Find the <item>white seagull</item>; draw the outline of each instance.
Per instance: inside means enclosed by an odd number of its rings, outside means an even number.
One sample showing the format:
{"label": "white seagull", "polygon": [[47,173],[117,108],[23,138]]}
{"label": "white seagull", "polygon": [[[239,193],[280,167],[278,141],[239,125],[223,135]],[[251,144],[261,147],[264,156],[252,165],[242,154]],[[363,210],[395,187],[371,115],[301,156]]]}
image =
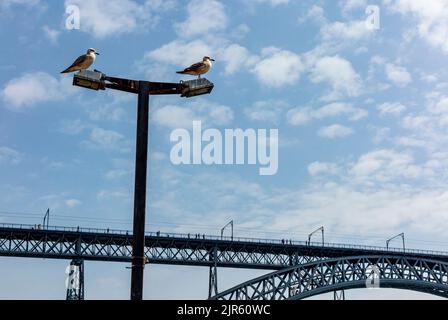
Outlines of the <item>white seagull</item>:
{"label": "white seagull", "polygon": [[197,76],[201,79],[201,75],[205,74],[211,70],[212,66],[212,61],[216,61],[215,60],[207,56],[205,56],[202,62],[199,62],[194,64],[182,71],[178,71],[177,73],[180,74],[184,74]]}
{"label": "white seagull", "polygon": [[77,58],[73,64],[65,70],[60,73],[67,73],[84,70],[88,69],[94,62],[96,58],[96,55],[100,55],[97,53],[95,49],[91,48],[89,48],[86,54],[81,56]]}

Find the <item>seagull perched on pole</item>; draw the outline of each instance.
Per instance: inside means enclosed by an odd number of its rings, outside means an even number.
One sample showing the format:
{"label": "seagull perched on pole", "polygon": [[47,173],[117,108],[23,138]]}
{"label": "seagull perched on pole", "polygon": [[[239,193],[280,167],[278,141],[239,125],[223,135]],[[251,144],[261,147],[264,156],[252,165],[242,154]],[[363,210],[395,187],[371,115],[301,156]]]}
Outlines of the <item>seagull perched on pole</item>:
{"label": "seagull perched on pole", "polygon": [[96,58],[96,55],[100,55],[97,53],[95,49],[91,48],[89,48],[86,54],[81,56],[77,58],[73,64],[65,70],[60,73],[67,73],[84,70],[88,69],[94,62]]}
{"label": "seagull perched on pole", "polygon": [[212,61],[216,61],[215,60],[207,56],[205,56],[202,62],[199,62],[194,64],[182,71],[179,71],[176,73],[181,74],[185,74],[197,76],[201,79],[201,75],[207,73],[212,67]]}

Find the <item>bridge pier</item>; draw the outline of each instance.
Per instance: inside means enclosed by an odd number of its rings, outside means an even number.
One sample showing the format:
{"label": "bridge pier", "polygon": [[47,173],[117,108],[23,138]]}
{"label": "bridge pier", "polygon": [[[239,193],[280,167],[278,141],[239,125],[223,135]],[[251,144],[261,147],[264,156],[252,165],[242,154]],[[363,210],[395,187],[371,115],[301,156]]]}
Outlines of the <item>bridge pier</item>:
{"label": "bridge pier", "polygon": [[209,261],[213,261],[213,265],[209,267],[209,288],[208,297],[209,299],[214,296],[218,294],[218,279],[217,258],[217,249],[216,247],[210,252]]}
{"label": "bridge pier", "polygon": [[340,300],[346,300],[345,297],[345,290],[340,290],[342,291],[334,291],[334,299],[335,301]]}
{"label": "bridge pier", "polygon": [[80,259],[73,259],[67,269],[68,277],[66,283],[67,290],[66,295],[66,300],[84,300],[84,260]]}

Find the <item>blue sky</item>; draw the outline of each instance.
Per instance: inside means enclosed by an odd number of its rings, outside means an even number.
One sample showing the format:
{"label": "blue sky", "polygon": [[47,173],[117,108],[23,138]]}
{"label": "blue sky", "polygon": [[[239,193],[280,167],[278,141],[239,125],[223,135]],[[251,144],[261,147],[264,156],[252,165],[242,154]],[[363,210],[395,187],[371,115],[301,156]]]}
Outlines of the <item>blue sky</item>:
{"label": "blue sky", "polygon": [[[189,100],[173,97],[151,97],[151,113],[148,230],[218,234],[223,225],[234,218],[236,236],[305,239],[308,233],[324,224],[328,241],[382,245],[389,236],[405,231],[409,247],[443,250],[448,242],[446,234],[448,199],[446,184],[448,107],[446,62],[448,51],[448,1],[389,0],[307,1],[278,0],[182,1],[93,0],[89,1],[0,0],[0,215],[0,222],[36,224],[40,222],[47,208],[52,208],[51,224],[58,225],[127,229],[131,227],[136,104],[134,95],[109,91],[92,92],[71,86],[71,76],[58,74],[88,48],[93,47],[101,53],[94,66],[108,75],[155,81],[177,81],[190,78],[174,73],[208,55],[218,60],[207,77],[216,84],[212,95]],[[173,129],[191,126],[192,120],[201,120],[205,126],[223,130],[229,128],[279,129],[279,170],[275,176],[258,176],[258,166],[173,166],[170,161],[170,134]],[[64,279],[64,262],[0,259],[0,282],[7,282],[10,296],[0,291],[0,297],[61,298],[64,282],[51,275],[59,273]],[[155,266],[146,276],[153,284],[146,294],[148,298],[205,297],[207,270]],[[127,298],[129,274],[124,265],[88,264],[89,298]],[[15,270],[29,267],[42,275],[37,282],[52,288],[42,294],[37,287],[23,292],[30,282]],[[68,4],[80,7],[80,30],[67,30],[65,8]],[[379,30],[366,27],[366,7],[375,4],[380,10]],[[247,279],[256,273],[226,270],[222,278],[228,286]],[[204,288],[180,292],[198,279]],[[403,292],[387,291],[387,296],[400,298]],[[186,269],[192,277],[189,281],[182,278]],[[363,297],[367,293],[355,292],[351,297]]]}

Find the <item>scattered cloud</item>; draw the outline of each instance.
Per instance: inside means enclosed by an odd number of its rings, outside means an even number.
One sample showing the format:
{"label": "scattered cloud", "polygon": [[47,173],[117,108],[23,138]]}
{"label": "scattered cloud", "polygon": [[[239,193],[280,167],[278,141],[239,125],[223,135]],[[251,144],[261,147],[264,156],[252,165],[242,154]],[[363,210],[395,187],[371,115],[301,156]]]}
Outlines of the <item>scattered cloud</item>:
{"label": "scattered cloud", "polygon": [[308,167],[308,172],[311,176],[326,175],[334,175],[338,173],[339,169],[337,165],[333,163],[317,162],[312,162]]}
{"label": "scattered cloud", "polygon": [[300,56],[292,52],[273,47],[272,47],[262,49],[261,57],[262,56],[261,60],[256,63],[252,70],[252,71],[256,76],[259,82],[270,87],[281,87],[287,85],[292,85],[298,82],[301,74],[304,70],[304,66],[302,63]]}
{"label": "scattered cloud", "polygon": [[0,164],[18,164],[22,159],[22,154],[19,152],[11,148],[7,147],[0,147]]}
{"label": "scattered cloud", "polygon": [[59,101],[65,99],[75,92],[71,83],[71,79],[62,76],[58,79],[44,72],[36,72],[34,73],[27,73],[6,83],[5,87],[1,90],[0,95],[5,103],[5,107],[13,111],[23,111],[39,103]]}
{"label": "scattered cloud", "polygon": [[204,126],[220,126],[228,124],[233,120],[234,114],[231,108],[227,106],[217,104],[204,99],[198,99],[183,106],[171,105],[166,105],[157,109],[154,113],[153,119],[158,125],[172,129],[177,128],[191,128],[193,121],[202,121]]}
{"label": "scattered cloud", "polygon": [[360,9],[364,9],[366,8],[368,4],[367,0],[345,0],[343,1],[339,1],[339,5],[342,7],[342,11],[345,12],[349,12],[353,10]]}
{"label": "scattered cloud", "polygon": [[265,3],[269,4],[275,7],[276,6],[281,5],[285,5],[289,4],[290,0],[244,0],[253,3],[261,3],[259,4]]}
{"label": "scattered cloud", "polygon": [[231,75],[238,71],[242,69],[246,69],[252,66],[257,62],[258,58],[251,54],[246,48],[241,46],[237,44],[232,44],[220,50],[218,54],[219,59],[225,63],[225,71],[226,75]]}
{"label": "scattered cloud", "polygon": [[331,86],[332,90],[324,99],[327,100],[335,100],[342,97],[355,97],[360,94],[362,87],[362,82],[361,77],[357,74],[352,65],[349,61],[338,56],[327,56],[319,59],[311,71],[310,78],[313,83],[327,83]]}
{"label": "scattered cloud", "polygon": [[381,149],[362,155],[350,170],[350,174],[359,181],[367,182],[371,183],[372,181],[387,182],[393,181],[401,177],[414,179],[420,176],[423,172],[421,167],[415,164],[414,158],[409,154],[386,149]]}
{"label": "scattered cloud", "polygon": [[287,117],[288,121],[291,125],[298,126],[306,124],[314,120],[318,120],[331,117],[345,116],[351,121],[358,121],[368,116],[368,112],[364,109],[354,107],[352,104],[344,103],[331,103],[317,109],[314,109],[309,107],[299,108],[293,108],[287,113]]}
{"label": "scattered cloud", "polygon": [[266,122],[278,124],[284,112],[289,106],[285,101],[279,101],[271,100],[269,101],[257,101],[251,106],[244,109],[245,114],[249,120],[254,121]]}
{"label": "scattered cloud", "polygon": [[412,81],[412,77],[405,67],[399,66],[391,63],[387,63],[385,67],[386,74],[387,78],[391,81],[396,85],[400,87],[403,87],[407,85]]}
{"label": "scattered cloud", "polygon": [[9,7],[13,5],[18,5],[31,6],[29,7],[35,6],[41,4],[41,1],[39,0],[2,0],[0,3],[0,8],[3,7]]}
{"label": "scattered cloud", "polygon": [[59,125],[59,132],[70,135],[77,135],[84,131],[84,130],[89,128],[92,126],[90,125],[85,123],[83,120],[79,119],[76,119],[72,120],[62,120]]}
{"label": "scattered cloud", "polygon": [[393,115],[399,115],[406,110],[406,108],[403,104],[399,103],[391,103],[387,102],[389,103],[384,103],[378,106],[378,110],[382,116],[390,114]]}
{"label": "scattered cloud", "polygon": [[355,21],[344,22],[336,21],[338,22],[328,23],[322,26],[321,31],[322,38],[326,41],[330,40],[335,41],[345,40],[354,41],[361,39],[367,39],[370,35],[374,34],[374,30],[367,28],[365,20],[353,20]]}
{"label": "scattered cloud", "polygon": [[157,11],[168,9],[172,7],[172,1],[168,1],[167,5],[163,5],[158,1],[147,1],[143,3],[131,0],[92,0],[88,1],[76,0],[65,0],[65,5],[75,5],[79,7],[81,18],[81,30],[90,34],[96,38],[104,38],[134,32],[137,30],[147,29],[155,26],[158,21]]}
{"label": "scattered cloud", "polygon": [[65,203],[68,207],[73,208],[78,206],[82,204],[82,202],[80,200],[76,199],[69,199],[65,201]]}
{"label": "scattered cloud", "polygon": [[202,40],[196,40],[188,42],[181,40],[175,40],[167,44],[161,46],[161,47],[148,52],[145,55],[145,59],[149,59],[170,64],[175,65],[179,67],[185,67],[191,64],[196,62],[204,56],[206,55],[213,56],[215,51],[209,44]]}
{"label": "scattered cloud", "polygon": [[82,142],[82,145],[90,149],[97,150],[113,151],[117,151],[125,153],[130,151],[130,144],[123,135],[115,131],[102,129],[103,128],[94,127],[91,132],[89,139]]}
{"label": "scattered cloud", "polygon": [[46,37],[51,43],[56,44],[58,41],[59,37],[61,33],[60,31],[53,29],[50,27],[46,25],[41,29],[43,30]]}
{"label": "scattered cloud", "polygon": [[410,16],[412,19],[410,25],[417,30],[419,36],[426,41],[433,47],[441,49],[443,52],[448,53],[448,22],[446,18],[448,15],[448,2],[444,0],[433,0],[429,2],[425,2],[418,0],[399,0],[395,1],[389,0],[384,0],[384,3],[390,11],[402,14],[407,17]]}
{"label": "scattered cloud", "polygon": [[318,131],[318,135],[323,138],[333,139],[340,138],[344,138],[349,136],[353,134],[354,133],[353,129],[337,124],[333,124],[335,125],[327,126],[322,128]]}
{"label": "scattered cloud", "polygon": [[187,20],[176,25],[176,29],[178,34],[183,37],[191,37],[224,30],[227,26],[228,20],[223,3],[215,0],[191,0],[187,6],[188,16]]}

